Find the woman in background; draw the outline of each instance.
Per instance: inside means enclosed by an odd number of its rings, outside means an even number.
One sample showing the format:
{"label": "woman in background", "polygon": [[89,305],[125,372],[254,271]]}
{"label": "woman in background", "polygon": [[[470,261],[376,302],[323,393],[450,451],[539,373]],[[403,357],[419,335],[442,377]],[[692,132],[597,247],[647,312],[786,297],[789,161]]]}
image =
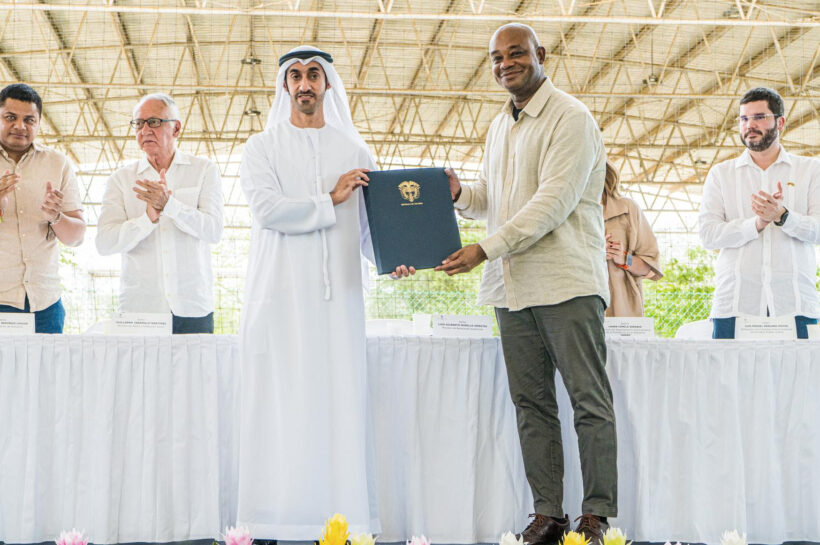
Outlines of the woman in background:
{"label": "woman in background", "polygon": [[606,166],[605,186],[601,201],[605,223],[606,243],[606,258],[608,263],[609,283],[611,301],[605,316],[630,317],[639,317],[644,315],[642,288],[641,283],[643,278],[657,280],[663,277],[659,265],[659,252],[656,238],[646,218],[637,203],[626,197],[622,197],[618,192],[619,173],[608,160]]}

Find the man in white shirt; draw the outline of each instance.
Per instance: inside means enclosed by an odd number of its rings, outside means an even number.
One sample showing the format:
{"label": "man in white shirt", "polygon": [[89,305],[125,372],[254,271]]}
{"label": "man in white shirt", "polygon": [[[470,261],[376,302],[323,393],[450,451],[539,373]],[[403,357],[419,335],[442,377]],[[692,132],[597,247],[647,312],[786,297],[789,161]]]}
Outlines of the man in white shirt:
{"label": "man in white shirt", "polygon": [[211,160],[181,152],[175,147],[181,128],[178,109],[172,98],[164,94],[151,94],[142,98],[135,108],[131,125],[135,128],[137,143],[145,154],[143,158],[116,171],[108,181],[99,218],[96,245],[100,255],[122,253],[119,310],[123,312],[171,312],[173,316],[173,333],[213,333],[213,278],[211,266],[211,245],[219,241],[223,226],[223,198],[219,170]]}
{"label": "man in white shirt", "polygon": [[606,356],[603,322],[609,295],[604,243],[604,224],[600,199],[603,192],[606,156],[599,128],[584,104],[554,87],[544,72],[545,50],[530,27],[514,23],[498,29],[490,42],[490,57],[495,80],[510,93],[510,99],[490,125],[480,176],[475,184],[461,184],[452,171],[448,172],[454,205],[467,217],[487,220],[488,237],[451,254],[438,269],[450,275],[465,272],[485,261],[478,302],[495,306],[512,398],[515,407],[525,470],[534,498],[534,518],[520,536],[531,545],[554,545],[572,528],[563,508],[563,451],[555,388],[555,370],[559,369],[573,406],[584,487],[583,509],[575,529],[593,544],[600,542],[610,517],[617,516],[616,435],[612,394],[605,368]]}
{"label": "man in white shirt", "polygon": [[741,98],[738,119],[741,140],[747,149],[738,157],[721,163],[711,169],[705,182],[699,216],[700,238],[706,249],[720,250],[716,268],[716,285],[712,308],[713,338],[734,339],[736,316],[795,316],[798,338],[807,338],[807,324],[816,324],[820,313],[816,286],[816,265],[814,245],[820,242],[820,160],[787,153],[778,140],[785,124],[783,99],[769,88],[754,88]]}

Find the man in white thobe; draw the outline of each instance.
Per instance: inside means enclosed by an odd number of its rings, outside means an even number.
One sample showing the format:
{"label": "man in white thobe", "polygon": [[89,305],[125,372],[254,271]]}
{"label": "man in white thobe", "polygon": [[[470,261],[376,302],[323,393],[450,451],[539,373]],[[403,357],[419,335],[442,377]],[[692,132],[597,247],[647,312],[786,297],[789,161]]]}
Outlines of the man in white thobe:
{"label": "man in white thobe", "polygon": [[245,146],[239,177],[252,214],[251,246],[240,334],[243,386],[238,513],[238,524],[246,526],[259,539],[314,540],[320,538],[324,521],[336,512],[346,515],[351,532],[379,532],[367,403],[365,318],[362,283],[362,252],[373,260],[369,230],[360,186],[367,185],[367,173],[374,163],[365,143],[353,126],[344,88],[328,54],[302,45],[280,58],[275,100],[265,131],[250,138]]}

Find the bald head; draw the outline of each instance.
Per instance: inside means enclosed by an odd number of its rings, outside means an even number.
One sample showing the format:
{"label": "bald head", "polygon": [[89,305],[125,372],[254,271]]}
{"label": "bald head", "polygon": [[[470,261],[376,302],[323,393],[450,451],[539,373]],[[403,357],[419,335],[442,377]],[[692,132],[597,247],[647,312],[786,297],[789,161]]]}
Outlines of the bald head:
{"label": "bald head", "polygon": [[518,23],[505,24],[495,31],[490,41],[489,50],[493,74],[497,82],[511,94],[516,107],[521,108],[538,89],[545,79],[543,66],[546,56],[546,51],[540,45],[533,29],[526,25]]}
{"label": "bald head", "polygon": [[490,54],[493,51],[495,42],[500,34],[507,34],[518,39],[518,41],[524,40],[529,41],[533,49],[537,49],[540,45],[535,31],[528,25],[520,23],[509,23],[498,28],[494,33],[490,41]]}

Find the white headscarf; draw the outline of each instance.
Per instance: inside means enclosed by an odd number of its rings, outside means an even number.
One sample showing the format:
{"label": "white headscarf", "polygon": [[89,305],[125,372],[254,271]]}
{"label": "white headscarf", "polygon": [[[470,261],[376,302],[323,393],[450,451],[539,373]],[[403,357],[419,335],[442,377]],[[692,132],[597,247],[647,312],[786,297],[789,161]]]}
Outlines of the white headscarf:
{"label": "white headscarf", "polygon": [[[304,58],[292,58],[280,63],[276,81],[274,101],[267,120],[266,129],[270,129],[282,122],[289,119],[291,114],[291,98],[284,86],[287,70],[293,63],[300,62],[305,65],[313,61],[318,62],[324,70],[329,87],[325,94],[323,104],[323,111],[325,123],[332,126],[341,131],[366,150],[375,165],[373,157],[366,143],[356,129],[353,123],[346,93],[341,79],[332,64],[332,56],[314,47],[302,45],[290,50],[284,57],[292,53],[316,51],[317,55]],[[322,255],[325,300],[329,300],[331,293],[330,275],[328,265],[328,253],[325,229],[321,229]],[[367,268],[363,267],[363,286],[367,291],[368,281]],[[316,189],[318,194],[320,181],[317,176]]]}
{"label": "white headscarf", "polygon": [[288,69],[292,64],[299,62],[305,65],[313,61],[318,62],[322,67],[330,87],[326,92],[323,103],[323,110],[325,122],[343,132],[368,149],[366,143],[356,129],[353,123],[346,93],[342,81],[332,63],[318,54],[328,55],[315,47],[303,45],[290,50],[285,56],[294,53],[315,51],[318,55],[305,58],[291,58],[280,64],[276,82],[274,101],[267,120],[266,129],[270,129],[282,121],[289,119],[291,112],[291,99],[289,94],[284,88],[285,77]]}

